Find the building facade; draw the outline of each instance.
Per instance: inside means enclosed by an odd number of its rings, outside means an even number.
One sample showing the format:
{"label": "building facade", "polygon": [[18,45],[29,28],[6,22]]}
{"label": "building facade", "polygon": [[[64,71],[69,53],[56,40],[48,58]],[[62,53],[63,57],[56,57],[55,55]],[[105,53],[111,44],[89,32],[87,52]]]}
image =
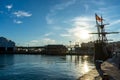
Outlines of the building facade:
{"label": "building facade", "polygon": [[63,45],[49,45],[45,46],[46,55],[47,54],[57,54],[55,55],[60,54],[66,54],[67,50],[67,48]]}
{"label": "building facade", "polygon": [[15,42],[12,41],[7,39],[8,38],[2,37],[0,37],[0,52],[7,51],[14,51],[15,49]]}

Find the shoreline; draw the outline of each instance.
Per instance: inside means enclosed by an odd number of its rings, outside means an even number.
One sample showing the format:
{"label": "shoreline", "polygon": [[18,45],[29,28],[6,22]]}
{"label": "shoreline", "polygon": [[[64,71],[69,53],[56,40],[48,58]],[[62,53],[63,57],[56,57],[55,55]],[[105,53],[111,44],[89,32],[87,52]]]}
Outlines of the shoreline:
{"label": "shoreline", "polygon": [[[101,68],[104,72],[104,73],[107,77],[108,80],[120,80],[120,70],[116,64],[116,60],[115,62],[116,58],[117,57],[112,57],[114,58],[111,58],[101,64]],[[78,80],[102,80],[101,76],[99,76],[99,74],[95,68],[94,68],[87,73],[77,79]],[[120,57],[120,53],[118,58],[119,60]]]}
{"label": "shoreline", "polygon": [[101,80],[101,76],[100,78],[99,74],[95,68],[94,68],[82,76],[77,79],[78,80]]}
{"label": "shoreline", "polygon": [[82,56],[86,55],[89,56],[93,56],[93,54],[89,54],[85,53],[84,54],[76,53],[60,53],[62,54],[58,53],[60,54],[52,53],[46,53],[34,52],[0,52],[0,54],[18,54],[31,55],[45,55],[58,56],[71,55],[77,55]]}

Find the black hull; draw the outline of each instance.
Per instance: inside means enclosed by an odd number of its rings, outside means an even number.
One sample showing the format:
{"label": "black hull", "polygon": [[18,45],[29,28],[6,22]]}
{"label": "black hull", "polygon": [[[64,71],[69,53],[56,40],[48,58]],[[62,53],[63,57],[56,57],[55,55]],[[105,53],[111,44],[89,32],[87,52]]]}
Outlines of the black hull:
{"label": "black hull", "polygon": [[104,61],[108,59],[109,57],[110,59],[110,54],[112,54],[108,51],[106,46],[105,43],[102,42],[100,43],[101,42],[97,43],[94,44],[95,48],[94,60],[100,60]]}

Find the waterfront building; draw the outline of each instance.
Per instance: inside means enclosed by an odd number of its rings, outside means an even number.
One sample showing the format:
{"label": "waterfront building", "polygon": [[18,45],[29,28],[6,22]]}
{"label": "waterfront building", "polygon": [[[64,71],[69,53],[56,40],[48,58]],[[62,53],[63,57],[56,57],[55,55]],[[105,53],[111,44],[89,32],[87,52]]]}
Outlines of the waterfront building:
{"label": "waterfront building", "polygon": [[81,47],[92,48],[94,47],[94,42],[91,42],[91,41],[87,43],[81,43]]}
{"label": "waterfront building", "polygon": [[108,44],[111,49],[112,47],[113,52],[120,52],[120,41],[116,41],[118,42],[112,42]]}
{"label": "waterfront building", "polygon": [[76,54],[80,54],[81,50],[81,47],[79,46],[79,42],[76,42],[74,46],[74,49]]}
{"label": "waterfront building", "polygon": [[67,48],[63,45],[48,45],[46,46],[45,47],[45,53],[48,54],[57,54],[55,55],[60,54],[66,54],[67,50]]}
{"label": "waterfront building", "polygon": [[81,52],[83,54],[88,54],[93,55],[94,51],[94,42],[91,42],[91,41],[87,43],[81,43],[80,53]]}
{"label": "waterfront building", "polygon": [[4,37],[0,37],[0,52],[7,51],[14,51],[15,49],[15,42],[11,41],[13,40],[8,40],[8,39]]}
{"label": "waterfront building", "polygon": [[76,47],[75,45],[75,53],[80,54],[81,52],[81,47]]}

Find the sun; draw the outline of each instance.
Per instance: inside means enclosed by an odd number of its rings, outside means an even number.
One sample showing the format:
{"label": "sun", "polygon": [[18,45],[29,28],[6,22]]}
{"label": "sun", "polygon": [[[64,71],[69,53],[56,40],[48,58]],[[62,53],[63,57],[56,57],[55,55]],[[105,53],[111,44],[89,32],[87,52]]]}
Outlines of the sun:
{"label": "sun", "polygon": [[89,31],[85,30],[81,30],[83,31],[80,31],[80,38],[84,40],[89,39],[90,35],[89,36]]}
{"label": "sun", "polygon": [[90,33],[89,35],[90,31],[86,30],[77,30],[72,34],[77,38],[82,40],[86,40],[90,39]]}

